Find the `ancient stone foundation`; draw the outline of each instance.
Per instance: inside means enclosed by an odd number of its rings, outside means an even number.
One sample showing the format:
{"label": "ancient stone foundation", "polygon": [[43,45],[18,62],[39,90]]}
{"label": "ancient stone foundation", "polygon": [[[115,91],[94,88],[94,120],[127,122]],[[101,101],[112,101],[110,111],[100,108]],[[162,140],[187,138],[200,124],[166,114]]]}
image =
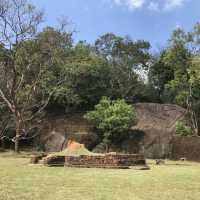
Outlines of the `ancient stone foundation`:
{"label": "ancient stone foundation", "polygon": [[50,167],[53,166],[64,166],[65,162],[65,156],[50,156],[52,157],[48,157],[44,158],[43,163],[45,165]]}
{"label": "ancient stone foundation", "polygon": [[90,155],[70,156],[58,156],[48,157],[44,159],[44,164],[47,166],[58,166],[75,167],[94,168],[128,168],[136,166],[146,166],[146,162],[144,157],[143,155],[131,154],[133,155],[119,154],[114,155],[112,154],[107,154],[103,155],[94,155],[96,156]]}
{"label": "ancient stone foundation", "polygon": [[93,167],[98,168],[128,168],[132,166],[141,165],[145,165],[146,163],[144,157],[140,155],[123,155],[121,154],[117,155],[113,155],[107,154],[103,156],[89,156],[85,155],[77,157],[65,157],[65,166],[70,167],[85,167],[89,168]]}

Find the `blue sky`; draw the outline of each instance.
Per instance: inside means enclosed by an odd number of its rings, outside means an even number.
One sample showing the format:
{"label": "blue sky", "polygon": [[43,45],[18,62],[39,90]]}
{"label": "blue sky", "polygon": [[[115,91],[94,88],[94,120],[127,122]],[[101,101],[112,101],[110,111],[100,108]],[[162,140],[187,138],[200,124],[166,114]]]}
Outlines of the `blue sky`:
{"label": "blue sky", "polygon": [[191,30],[196,22],[200,21],[200,0],[31,0],[38,7],[44,9],[45,13],[45,25],[55,25],[58,17],[63,16],[67,16],[74,24],[74,26],[78,32],[74,36],[75,40],[87,40],[88,42],[92,42],[99,36],[110,31],[121,36],[128,35],[133,39],[144,39],[150,41],[154,49],[162,48],[166,43],[169,38],[171,33],[175,28],[180,27],[188,31]]}

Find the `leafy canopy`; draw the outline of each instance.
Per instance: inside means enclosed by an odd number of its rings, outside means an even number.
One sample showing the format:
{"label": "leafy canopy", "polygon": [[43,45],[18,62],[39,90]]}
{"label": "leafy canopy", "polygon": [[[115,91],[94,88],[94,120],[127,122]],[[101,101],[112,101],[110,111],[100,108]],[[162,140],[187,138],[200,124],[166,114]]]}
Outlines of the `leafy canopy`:
{"label": "leafy canopy", "polygon": [[102,135],[104,142],[108,144],[111,142],[117,142],[121,139],[126,136],[128,129],[132,126],[136,124],[136,113],[134,109],[131,105],[129,105],[123,100],[116,100],[112,101],[108,98],[107,97],[103,97],[98,105],[95,106],[95,110],[87,113],[84,117],[89,121],[99,130]]}

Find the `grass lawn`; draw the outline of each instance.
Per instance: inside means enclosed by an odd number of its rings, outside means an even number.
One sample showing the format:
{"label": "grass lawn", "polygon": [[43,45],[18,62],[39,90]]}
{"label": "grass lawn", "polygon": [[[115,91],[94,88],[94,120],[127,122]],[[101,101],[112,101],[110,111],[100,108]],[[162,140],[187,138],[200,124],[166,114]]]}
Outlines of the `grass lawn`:
{"label": "grass lawn", "polygon": [[42,166],[35,166],[29,165],[29,158],[25,155],[16,156],[11,153],[0,153],[0,200],[200,200],[200,163],[184,162],[175,162],[169,161],[163,166],[157,166],[153,164],[153,161],[149,161],[151,169],[147,171],[127,170],[92,169],[59,168],[50,168]]}

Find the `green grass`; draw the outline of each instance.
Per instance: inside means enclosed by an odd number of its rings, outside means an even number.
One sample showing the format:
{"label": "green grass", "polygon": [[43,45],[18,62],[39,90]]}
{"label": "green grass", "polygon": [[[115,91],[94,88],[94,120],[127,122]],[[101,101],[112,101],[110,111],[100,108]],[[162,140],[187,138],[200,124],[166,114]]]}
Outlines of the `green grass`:
{"label": "green grass", "polygon": [[155,166],[153,161],[150,161],[151,170],[146,171],[128,170],[93,169],[60,168],[50,168],[42,166],[37,166],[29,165],[29,155],[22,154],[21,156],[10,153],[0,153],[0,200],[200,200],[200,164],[189,162],[176,162],[168,161],[165,166]]}

